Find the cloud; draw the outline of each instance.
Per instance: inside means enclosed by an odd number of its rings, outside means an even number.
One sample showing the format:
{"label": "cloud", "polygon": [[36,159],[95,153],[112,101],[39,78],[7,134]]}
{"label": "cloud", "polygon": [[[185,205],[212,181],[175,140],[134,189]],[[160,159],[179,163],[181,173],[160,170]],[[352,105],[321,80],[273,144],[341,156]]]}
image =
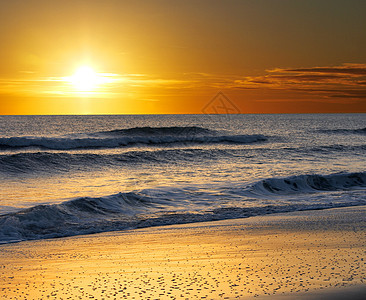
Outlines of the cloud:
{"label": "cloud", "polygon": [[152,101],[163,95],[193,95],[202,94],[214,91],[225,90],[241,91],[250,99],[277,99],[281,100],[292,99],[302,99],[318,101],[342,101],[342,99],[351,99],[364,102],[366,98],[366,64],[343,64],[338,66],[329,66],[302,68],[277,68],[265,71],[264,75],[248,76],[239,76],[235,74],[215,74],[196,72],[171,74],[167,77],[149,74],[123,74],[99,73],[102,77],[108,79],[94,91],[80,93],[67,81],[67,77],[39,77],[35,74],[25,74],[22,79],[0,79],[0,93],[18,94],[36,96],[74,97],[78,95],[92,97],[119,97],[136,93],[146,101]]}
{"label": "cloud", "polygon": [[315,73],[330,74],[328,73],[337,74],[345,74],[358,76],[362,75],[365,76],[366,74],[366,64],[343,64],[342,66],[330,67],[317,67],[309,68],[287,69],[283,69],[283,71],[287,72],[308,73]]}
{"label": "cloud", "polygon": [[267,70],[265,75],[259,76],[249,76],[233,81],[233,88],[240,89],[264,89],[301,92],[307,94],[311,94],[323,98],[342,98],[365,99],[366,91],[366,64],[343,64],[339,66],[332,66],[304,68],[278,68]]}

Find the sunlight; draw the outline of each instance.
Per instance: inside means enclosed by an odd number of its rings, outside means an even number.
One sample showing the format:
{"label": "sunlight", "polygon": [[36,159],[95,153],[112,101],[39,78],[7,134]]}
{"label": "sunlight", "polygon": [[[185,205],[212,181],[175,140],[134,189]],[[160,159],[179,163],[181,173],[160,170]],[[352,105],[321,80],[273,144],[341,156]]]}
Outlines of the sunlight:
{"label": "sunlight", "polygon": [[70,81],[73,85],[75,89],[81,92],[90,92],[98,88],[99,85],[104,82],[103,77],[103,76],[95,72],[91,67],[87,66],[80,66],[76,71],[69,79]]}
{"label": "sunlight", "polygon": [[72,76],[66,77],[63,79],[67,82],[71,84],[76,92],[83,94],[95,94],[98,88],[101,93],[102,88],[106,88],[108,84],[118,81],[118,78],[116,74],[104,73],[99,73],[95,71],[92,67],[83,65],[85,66],[79,66]]}

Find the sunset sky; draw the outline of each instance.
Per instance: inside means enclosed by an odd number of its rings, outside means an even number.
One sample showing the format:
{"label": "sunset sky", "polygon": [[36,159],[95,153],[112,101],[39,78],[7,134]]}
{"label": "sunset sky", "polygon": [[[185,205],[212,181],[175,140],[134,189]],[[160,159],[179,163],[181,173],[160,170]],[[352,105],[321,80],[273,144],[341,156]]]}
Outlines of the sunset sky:
{"label": "sunset sky", "polygon": [[130,0],[47,1],[39,0],[0,0],[0,114],[97,114],[204,113],[204,108],[217,93],[222,91],[241,113],[301,113],[324,112],[366,112],[366,0],[181,0]]}

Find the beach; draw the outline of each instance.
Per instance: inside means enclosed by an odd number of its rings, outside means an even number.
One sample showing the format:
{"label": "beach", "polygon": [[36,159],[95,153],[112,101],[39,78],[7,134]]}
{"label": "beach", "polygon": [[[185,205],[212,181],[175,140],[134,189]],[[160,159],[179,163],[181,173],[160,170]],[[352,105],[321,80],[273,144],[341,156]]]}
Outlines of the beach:
{"label": "beach", "polygon": [[327,299],[327,295],[333,299],[358,299],[365,290],[366,268],[365,264],[366,224],[365,206],[296,212],[238,219],[165,226],[45,240],[28,241],[0,246],[0,292],[3,299],[188,299],[245,299],[249,298],[272,299]]}

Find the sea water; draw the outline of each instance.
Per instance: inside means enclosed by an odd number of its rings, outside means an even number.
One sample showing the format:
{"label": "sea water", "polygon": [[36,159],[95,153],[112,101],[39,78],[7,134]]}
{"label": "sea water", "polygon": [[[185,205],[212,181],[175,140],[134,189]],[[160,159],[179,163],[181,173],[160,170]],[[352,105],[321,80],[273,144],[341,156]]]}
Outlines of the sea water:
{"label": "sea water", "polygon": [[366,205],[366,114],[297,114],[293,115],[128,115],[106,116],[0,116],[0,243],[49,238],[153,226],[246,217],[282,212],[362,205]]}

